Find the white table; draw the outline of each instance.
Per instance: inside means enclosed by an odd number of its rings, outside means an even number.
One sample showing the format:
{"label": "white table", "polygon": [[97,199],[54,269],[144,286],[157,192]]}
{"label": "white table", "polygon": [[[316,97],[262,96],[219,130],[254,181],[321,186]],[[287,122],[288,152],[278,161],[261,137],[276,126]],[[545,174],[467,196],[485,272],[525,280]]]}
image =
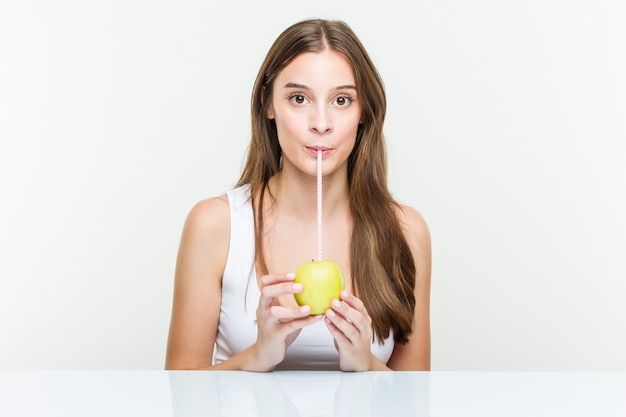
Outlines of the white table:
{"label": "white table", "polygon": [[207,416],[356,416],[360,417],[375,416],[387,417],[414,416],[449,417],[456,416],[561,416],[626,417],[626,372],[379,372],[357,373],[325,372],[277,372],[262,374],[243,372],[205,371],[0,371],[0,416],[65,416],[69,417],[108,416],[158,417]]}

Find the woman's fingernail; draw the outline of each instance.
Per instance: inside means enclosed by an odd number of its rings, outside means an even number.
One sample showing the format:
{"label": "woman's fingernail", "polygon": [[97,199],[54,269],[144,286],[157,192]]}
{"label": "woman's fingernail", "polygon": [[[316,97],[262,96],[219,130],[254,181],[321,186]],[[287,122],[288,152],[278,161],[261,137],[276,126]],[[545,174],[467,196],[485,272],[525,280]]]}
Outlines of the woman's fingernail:
{"label": "woman's fingernail", "polygon": [[303,284],[299,283],[295,283],[294,285],[293,283],[293,288],[294,290],[300,292],[298,291],[302,291],[303,287]]}
{"label": "woman's fingernail", "polygon": [[303,313],[309,313],[310,311],[310,306],[306,305],[300,308],[300,312]]}
{"label": "woman's fingernail", "polygon": [[345,290],[342,290],[340,294],[342,298],[347,298],[349,297],[349,293]]}
{"label": "woman's fingernail", "polygon": [[341,307],[341,302],[335,299],[334,298],[331,302],[331,304],[334,308],[338,308]]}
{"label": "woman's fingernail", "polygon": [[336,317],[336,313],[331,309],[329,309],[326,311],[326,315],[332,317]]}
{"label": "woman's fingernail", "polygon": [[295,278],[295,273],[287,273],[286,276],[288,278]]}

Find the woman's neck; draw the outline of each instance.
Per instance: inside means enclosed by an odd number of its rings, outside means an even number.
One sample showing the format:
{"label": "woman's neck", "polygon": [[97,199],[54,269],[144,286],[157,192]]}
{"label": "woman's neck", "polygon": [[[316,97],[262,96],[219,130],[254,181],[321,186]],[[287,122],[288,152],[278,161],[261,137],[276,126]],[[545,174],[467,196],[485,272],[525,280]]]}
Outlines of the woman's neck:
{"label": "woman's neck", "polygon": [[[316,219],[317,211],[317,178],[301,173],[297,174],[282,170],[269,180],[269,188],[275,199],[274,205],[280,212],[304,218]],[[349,201],[347,175],[344,169],[340,171],[324,176],[322,182],[323,218],[328,219],[338,214],[344,215],[349,208]]]}

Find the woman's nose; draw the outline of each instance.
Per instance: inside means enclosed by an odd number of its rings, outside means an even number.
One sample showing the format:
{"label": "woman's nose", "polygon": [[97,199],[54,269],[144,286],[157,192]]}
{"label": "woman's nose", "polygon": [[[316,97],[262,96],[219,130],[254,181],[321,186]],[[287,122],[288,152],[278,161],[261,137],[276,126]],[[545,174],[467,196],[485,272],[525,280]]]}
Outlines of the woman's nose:
{"label": "woman's nose", "polygon": [[332,122],[328,110],[323,106],[319,106],[314,109],[310,122],[310,129],[320,134],[324,134],[330,132],[332,129]]}

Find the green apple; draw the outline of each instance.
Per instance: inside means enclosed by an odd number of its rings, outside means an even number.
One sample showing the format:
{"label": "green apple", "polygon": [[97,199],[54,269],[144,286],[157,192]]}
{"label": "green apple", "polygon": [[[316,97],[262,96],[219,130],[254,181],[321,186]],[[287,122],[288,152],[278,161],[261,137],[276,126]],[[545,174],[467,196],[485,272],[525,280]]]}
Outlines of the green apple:
{"label": "green apple", "polygon": [[321,260],[300,265],[296,270],[296,274],[294,282],[303,284],[303,289],[301,293],[294,294],[296,301],[300,306],[307,305],[311,307],[311,315],[324,314],[326,310],[330,307],[330,302],[334,299],[340,299],[340,293],[344,286],[344,277],[341,269],[335,261],[329,260]]}

